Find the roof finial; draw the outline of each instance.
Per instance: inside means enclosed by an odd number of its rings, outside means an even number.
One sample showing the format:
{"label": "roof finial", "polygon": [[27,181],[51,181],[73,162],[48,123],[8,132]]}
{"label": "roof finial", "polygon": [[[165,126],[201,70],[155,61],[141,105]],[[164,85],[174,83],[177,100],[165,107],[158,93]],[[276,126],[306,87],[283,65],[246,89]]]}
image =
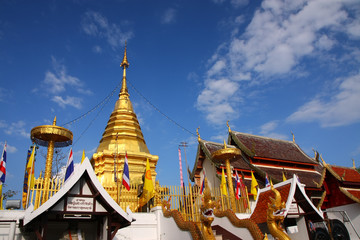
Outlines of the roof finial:
{"label": "roof finial", "polygon": [[227,149],[227,144],[226,146],[225,138],[224,140],[224,149]]}
{"label": "roof finial", "polygon": [[126,81],[126,68],[130,67],[129,66],[129,63],[127,59],[127,43],[125,40],[125,47],[123,60],[121,64],[120,65],[123,69],[123,76],[122,83],[122,87],[120,91],[120,95],[123,94],[128,94],[127,86]]}
{"label": "roof finial", "polygon": [[355,161],[356,160],[352,159],[353,163],[353,168],[356,169]]}
{"label": "roof finial", "polygon": [[229,125],[229,121],[228,119],[226,124],[228,128],[228,131],[231,132],[231,129]]}
{"label": "roof finial", "polygon": [[53,122],[54,127],[56,124],[56,117],[55,115]]}
{"label": "roof finial", "polygon": [[197,135],[198,137],[198,141],[202,140],[201,139],[198,129],[199,131],[200,127],[199,126],[196,130]]}
{"label": "roof finial", "polygon": [[293,132],[291,130],[291,132],[293,139],[294,144],[295,142],[295,136]]}

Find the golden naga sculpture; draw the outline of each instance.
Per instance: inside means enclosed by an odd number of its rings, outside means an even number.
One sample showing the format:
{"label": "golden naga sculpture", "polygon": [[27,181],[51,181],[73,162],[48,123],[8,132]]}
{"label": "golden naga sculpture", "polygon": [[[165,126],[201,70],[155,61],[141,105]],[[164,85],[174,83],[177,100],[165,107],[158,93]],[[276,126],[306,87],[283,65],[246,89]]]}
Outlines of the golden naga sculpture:
{"label": "golden naga sculpture", "polygon": [[264,236],[258,226],[253,220],[249,219],[239,219],[234,212],[230,209],[223,211],[218,208],[214,208],[214,215],[219,218],[226,217],[227,217],[230,222],[231,222],[233,226],[240,228],[247,228],[249,231],[254,240],[261,240],[265,239]]}
{"label": "golden naga sculpture", "polygon": [[271,203],[268,203],[267,218],[267,225],[269,230],[271,234],[275,239],[282,240],[290,240],[290,237],[285,233],[283,228],[282,227],[283,222],[284,220],[284,216],[283,211],[285,207],[285,202],[281,202],[281,197],[280,192],[271,185],[271,189],[275,194],[275,199],[274,199],[270,197],[270,199]]}
{"label": "golden naga sculpture", "polygon": [[215,208],[217,204],[211,198],[211,194],[210,189],[207,182],[207,180],[205,177],[205,188],[203,200],[200,209],[201,213],[200,217],[201,223],[201,231],[203,235],[204,238],[208,240],[215,240],[215,237],[212,230],[211,225],[214,219],[214,214],[213,216],[214,208]]}
{"label": "golden naga sculpture", "polygon": [[168,218],[172,217],[180,229],[185,231],[189,231],[191,235],[193,240],[204,240],[204,239],[198,226],[194,222],[190,221],[185,221],[182,216],[180,212],[177,210],[170,210],[170,202],[171,198],[170,197],[168,201],[163,200],[165,201],[162,202],[162,207],[163,215]]}

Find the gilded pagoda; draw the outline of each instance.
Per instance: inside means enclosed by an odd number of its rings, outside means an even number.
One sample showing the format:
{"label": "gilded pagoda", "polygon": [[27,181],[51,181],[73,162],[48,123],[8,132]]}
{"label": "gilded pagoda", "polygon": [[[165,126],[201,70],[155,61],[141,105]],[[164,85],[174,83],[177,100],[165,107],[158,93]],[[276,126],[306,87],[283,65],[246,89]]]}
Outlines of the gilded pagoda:
{"label": "gilded pagoda", "polygon": [[129,97],[127,85],[126,70],[130,65],[127,59],[126,46],[125,48],[123,60],[120,66],[123,68],[122,86],[119,95],[119,97],[111,114],[106,127],[96,151],[93,155],[91,160],[95,173],[102,185],[108,192],[115,201],[116,199],[119,186],[121,182],[125,158],[127,156],[129,166],[130,184],[138,185],[143,183],[142,177],[145,171],[147,159],[149,160],[153,182],[156,177],[155,169],[159,156],[150,154],[143,135],[136,115]]}

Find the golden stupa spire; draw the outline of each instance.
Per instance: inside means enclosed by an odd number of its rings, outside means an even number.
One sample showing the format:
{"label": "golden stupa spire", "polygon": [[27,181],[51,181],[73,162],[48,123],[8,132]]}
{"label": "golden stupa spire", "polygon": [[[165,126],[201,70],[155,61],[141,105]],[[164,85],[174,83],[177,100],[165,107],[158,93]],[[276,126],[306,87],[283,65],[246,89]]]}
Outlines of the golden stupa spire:
{"label": "golden stupa spire", "polygon": [[129,95],[128,92],[126,81],[126,70],[129,66],[129,63],[127,59],[127,53],[126,48],[127,46],[127,42],[125,42],[125,48],[123,60],[121,64],[119,65],[123,68],[123,72],[122,87],[120,93],[120,95],[124,94]]}
{"label": "golden stupa spire", "polygon": [[147,146],[137,117],[133,109],[127,87],[126,78],[126,70],[129,66],[127,54],[126,42],[124,56],[120,65],[123,69],[122,85],[119,96],[117,100],[113,111],[110,116],[97,149],[93,155],[91,160],[94,168],[95,173],[103,186],[109,193],[115,201],[119,200],[117,193],[110,189],[117,189],[117,184],[114,180],[114,168],[118,176],[122,176],[123,166],[126,154],[128,161],[130,178],[131,184],[138,184],[142,183],[142,176],[146,167],[147,159],[149,159],[151,170],[152,179],[156,179],[156,173],[155,169],[158,160],[158,156],[150,154],[149,150]]}

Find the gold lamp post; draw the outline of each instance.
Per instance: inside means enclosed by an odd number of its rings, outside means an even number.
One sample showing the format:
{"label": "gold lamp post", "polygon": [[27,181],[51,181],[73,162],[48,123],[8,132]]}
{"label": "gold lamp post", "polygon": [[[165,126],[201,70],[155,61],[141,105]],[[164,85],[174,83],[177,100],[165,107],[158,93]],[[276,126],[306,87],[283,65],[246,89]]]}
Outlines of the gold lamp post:
{"label": "gold lamp post", "polygon": [[231,207],[235,214],[236,210],[235,197],[232,180],[232,174],[230,164],[230,162],[233,162],[237,160],[241,157],[241,152],[239,149],[235,148],[227,148],[225,141],[224,142],[224,148],[216,151],[212,153],[212,157],[214,161],[223,164],[225,164],[226,168],[227,180],[230,197],[231,205]]}
{"label": "gold lamp post", "polygon": [[31,140],[37,143],[38,145],[48,147],[47,153],[45,170],[44,179],[44,192],[42,196],[42,203],[46,202],[48,199],[49,182],[51,177],[53,156],[54,152],[54,148],[65,147],[71,145],[73,139],[73,135],[71,131],[62,127],[56,126],[56,116],[53,121],[53,125],[45,125],[34,127],[31,131]]}

